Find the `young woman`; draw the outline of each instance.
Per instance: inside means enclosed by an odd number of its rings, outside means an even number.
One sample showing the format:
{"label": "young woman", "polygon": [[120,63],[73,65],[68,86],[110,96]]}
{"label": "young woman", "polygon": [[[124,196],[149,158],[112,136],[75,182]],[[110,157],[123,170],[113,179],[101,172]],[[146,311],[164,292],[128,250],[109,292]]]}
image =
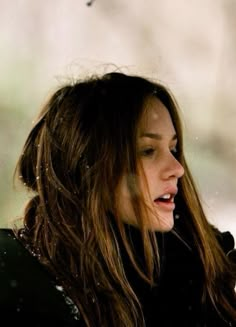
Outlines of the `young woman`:
{"label": "young woman", "polygon": [[1,319],[16,320],[36,326],[44,326],[51,323],[62,326],[120,326],[124,327],[145,326],[186,326],[190,327],[205,326],[235,326],[236,310],[235,284],[236,272],[233,256],[234,240],[229,232],[221,233],[209,223],[205,215],[193,180],[184,156],[181,124],[175,99],[166,87],[139,76],[129,76],[115,71],[100,77],[96,76],[59,88],[50,98],[42,110],[24,145],[23,152],[17,165],[16,175],[33,195],[24,212],[23,226],[12,231],[5,229],[0,232],[1,259],[0,278],[0,304],[3,314]]}

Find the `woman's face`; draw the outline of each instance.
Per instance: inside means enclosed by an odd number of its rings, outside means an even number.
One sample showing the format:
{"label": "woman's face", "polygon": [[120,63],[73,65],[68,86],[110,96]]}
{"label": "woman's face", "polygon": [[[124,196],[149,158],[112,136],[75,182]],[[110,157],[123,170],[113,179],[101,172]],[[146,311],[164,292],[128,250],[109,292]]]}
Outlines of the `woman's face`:
{"label": "woman's face", "polygon": [[[147,102],[147,108],[140,122],[138,140],[137,140],[139,160],[142,168],[139,175],[141,188],[144,196],[145,203],[148,207],[147,216],[147,228],[158,231],[167,231],[171,230],[174,224],[174,218],[173,213],[175,206],[174,198],[178,190],[177,186],[179,178],[183,176],[184,170],[182,166],[175,157],[177,149],[177,135],[169,113],[165,106],[155,97],[151,97]],[[135,215],[131,205],[130,194],[127,184],[127,176],[124,175],[117,193],[117,201],[118,213],[123,221],[133,225],[137,225]]]}

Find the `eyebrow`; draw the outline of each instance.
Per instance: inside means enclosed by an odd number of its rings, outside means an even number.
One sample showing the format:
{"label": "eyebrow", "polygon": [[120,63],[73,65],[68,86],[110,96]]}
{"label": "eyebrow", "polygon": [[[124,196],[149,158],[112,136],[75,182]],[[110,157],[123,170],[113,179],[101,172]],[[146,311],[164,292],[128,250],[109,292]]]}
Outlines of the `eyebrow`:
{"label": "eyebrow", "polygon": [[[147,132],[143,133],[139,136],[142,137],[146,137],[158,140],[162,140],[163,139],[162,135],[161,135],[157,133],[150,133]],[[171,139],[172,140],[177,140],[177,136],[175,133]]]}

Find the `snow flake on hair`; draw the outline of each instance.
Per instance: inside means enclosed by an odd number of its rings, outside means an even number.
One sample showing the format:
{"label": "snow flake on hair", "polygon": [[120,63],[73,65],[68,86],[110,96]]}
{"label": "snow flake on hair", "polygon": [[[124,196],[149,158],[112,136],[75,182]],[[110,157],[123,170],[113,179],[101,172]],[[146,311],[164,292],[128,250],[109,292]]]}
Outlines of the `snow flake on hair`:
{"label": "snow flake on hair", "polygon": [[77,306],[75,304],[73,300],[67,295],[66,295],[64,290],[62,286],[60,285],[55,285],[55,287],[62,295],[65,301],[65,302],[68,306],[70,310],[71,315],[72,315],[75,320],[79,320],[81,319],[81,315],[79,310]]}

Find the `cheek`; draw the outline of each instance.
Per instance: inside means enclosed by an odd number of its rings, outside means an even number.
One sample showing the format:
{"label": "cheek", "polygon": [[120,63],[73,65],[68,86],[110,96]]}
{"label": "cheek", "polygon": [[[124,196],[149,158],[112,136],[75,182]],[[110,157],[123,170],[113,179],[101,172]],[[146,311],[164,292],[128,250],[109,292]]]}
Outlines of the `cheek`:
{"label": "cheek", "polygon": [[118,210],[118,212],[124,211],[124,208],[127,208],[130,204],[131,200],[130,198],[130,194],[127,183],[127,178],[123,177],[118,188],[116,192],[116,206]]}
{"label": "cheek", "polygon": [[124,199],[125,198],[130,198],[130,195],[127,183],[127,176],[123,176],[118,188],[117,193],[117,197]]}
{"label": "cheek", "polygon": [[137,222],[136,221],[133,209],[131,203],[131,199],[126,180],[124,179],[121,184],[119,188],[116,193],[116,208],[118,216],[122,221],[126,223],[134,224]]}
{"label": "cheek", "polygon": [[152,196],[155,191],[157,186],[158,176],[156,169],[155,170],[151,167],[144,167],[142,176],[140,178],[140,182],[141,188],[146,198],[147,198],[149,194],[152,198]]}

